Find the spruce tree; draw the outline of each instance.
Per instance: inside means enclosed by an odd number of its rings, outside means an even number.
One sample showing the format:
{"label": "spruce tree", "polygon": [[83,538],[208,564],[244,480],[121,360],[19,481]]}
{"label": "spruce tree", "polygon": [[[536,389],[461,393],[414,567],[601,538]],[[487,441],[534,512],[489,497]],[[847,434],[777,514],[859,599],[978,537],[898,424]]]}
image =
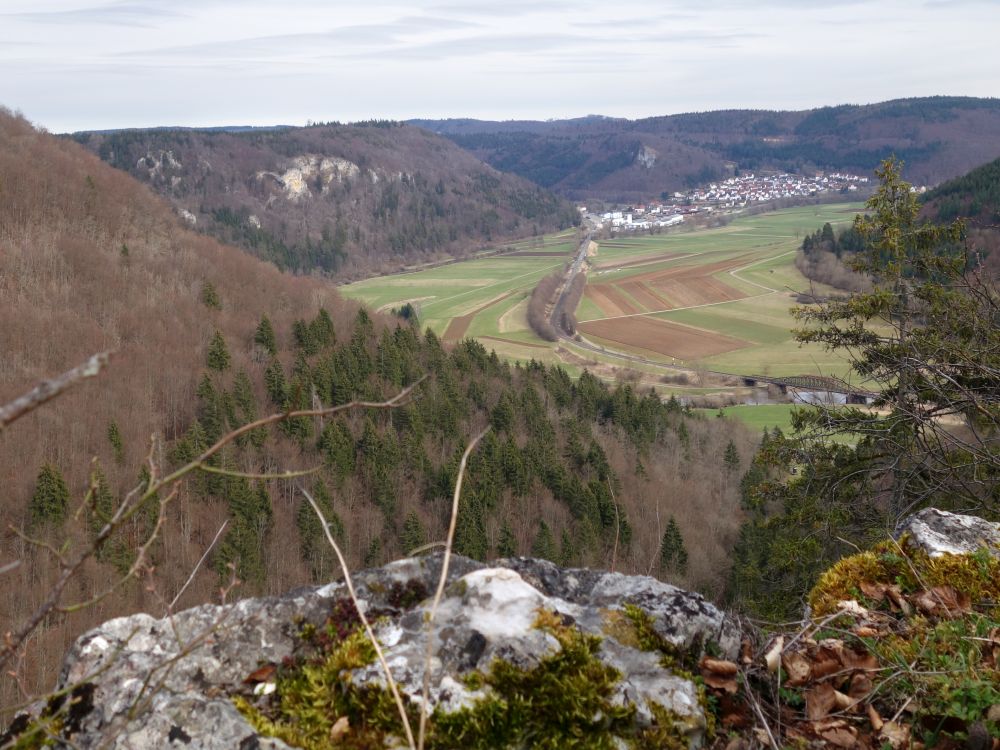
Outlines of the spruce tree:
{"label": "spruce tree", "polygon": [[222,307],[221,300],[215,287],[211,282],[205,281],[202,285],[200,298],[202,303],[207,307],[220,311]]}
{"label": "spruce tree", "polygon": [[112,447],[115,460],[119,465],[123,463],[124,459],[124,447],[122,435],[116,421],[112,420],[109,424],[107,430],[107,438]]}
{"label": "spruce tree", "polygon": [[276,358],[271,360],[265,371],[264,377],[266,390],[273,405],[279,408],[285,408],[288,397],[288,390],[284,372],[281,362]]}
{"label": "spruce tree", "polygon": [[230,367],[231,359],[223,334],[217,329],[214,334],[208,348],[207,357],[207,366],[211,369],[220,372],[227,370]]}
{"label": "spruce tree", "polygon": [[270,355],[273,357],[277,354],[277,347],[275,331],[271,322],[267,315],[263,315],[256,329],[254,337],[254,342]]}
{"label": "spruce tree", "polygon": [[531,554],[533,557],[547,560],[555,562],[558,556],[554,537],[547,523],[542,521],[535,539],[531,548]]}
{"label": "spruce tree", "polygon": [[364,567],[372,567],[376,565],[380,562],[382,555],[382,546],[380,537],[375,536],[371,541],[366,551],[363,560]]}
{"label": "spruce tree", "polygon": [[[104,473],[98,465],[92,474],[87,513],[87,522],[92,538],[96,538],[111,520],[115,512],[117,504]],[[127,573],[134,560],[120,528],[107,538],[96,550],[97,561],[110,563],[122,574]]]}
{"label": "spruce tree", "polygon": [[662,539],[660,551],[660,569],[665,572],[673,571],[683,574],[686,570],[688,557],[681,533],[674,517],[670,516],[667,528]]}
{"label": "spruce tree", "polygon": [[36,486],[29,504],[29,511],[32,526],[59,525],[66,519],[70,498],[67,486],[57,466],[48,462],[42,466],[37,478]]}
{"label": "spruce tree", "polygon": [[497,545],[497,555],[501,557],[511,557],[517,555],[517,547],[516,540],[511,527],[509,521],[505,520],[502,526],[499,539]]}
{"label": "spruce tree", "polygon": [[[310,503],[303,497],[297,510],[296,521],[300,539],[300,551],[303,561],[308,565],[314,582],[328,581],[333,574],[337,565],[335,556],[323,530],[320,521]],[[317,480],[312,487],[312,496],[326,520],[331,534],[343,549],[345,530],[341,520],[334,510],[330,494],[323,480]]]}
{"label": "spruce tree", "polygon": [[740,462],[740,457],[735,445],[731,439],[727,445],[725,450],[723,459],[726,466],[730,472],[734,472],[739,468]]}
{"label": "spruce tree", "polygon": [[404,522],[400,539],[403,553],[408,555],[414,550],[424,546],[427,542],[427,537],[425,529],[416,514],[412,512],[407,515]]}
{"label": "spruce tree", "polygon": [[478,560],[485,560],[489,550],[489,546],[485,527],[483,506],[479,497],[471,491],[462,501],[460,505],[456,528],[454,543],[454,549],[456,553]]}

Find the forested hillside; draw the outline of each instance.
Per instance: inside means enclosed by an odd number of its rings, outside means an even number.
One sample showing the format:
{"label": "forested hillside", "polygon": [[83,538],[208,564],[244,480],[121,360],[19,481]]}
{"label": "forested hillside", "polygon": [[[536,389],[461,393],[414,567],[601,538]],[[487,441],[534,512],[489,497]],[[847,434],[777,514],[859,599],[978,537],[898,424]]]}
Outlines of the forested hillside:
{"label": "forested hillside", "polygon": [[[585,376],[574,382],[560,369],[507,365],[472,341],[449,348],[408,321],[383,318],[343,302],[327,283],[281,274],[274,267],[187,229],[161,198],[76,145],[36,131],[24,120],[2,113],[0,122],[0,404],[101,350],[114,350],[107,372],[0,431],[1,511],[10,525],[0,538],[0,630],[12,630],[44,600],[61,570],[55,549],[80,550],[98,534],[122,497],[197,457],[216,438],[265,414],[361,399],[383,400],[415,385],[399,409],[355,409],[332,417],[291,419],[269,430],[255,429],[221,449],[201,470],[152,497],[73,578],[62,604],[90,599],[142,560],[140,574],[91,604],[45,621],[3,680],[0,705],[11,706],[20,692],[50,686],[60,654],[84,628],[119,614],[141,610],[161,613],[180,591],[179,608],[208,600],[236,574],[235,595],[277,592],[335,575],[334,564],[299,489],[310,490],[325,511],[352,567],[380,563],[444,536],[459,457],[474,433],[491,426],[469,461],[456,549],[475,558],[528,553],[564,562],[659,575],[717,593],[739,521],[737,485],[757,439],[730,421],[698,418],[675,403]],[[136,555],[153,532],[158,536],[143,559]],[[309,472],[295,478],[273,479],[286,470]]]}
{"label": "forested hillside", "polygon": [[[968,257],[971,269],[980,268],[995,278],[1000,271],[1000,194],[1000,158],[978,167],[921,195],[919,218],[922,222],[944,223],[962,219],[965,230],[963,244],[971,251]],[[795,264],[806,277],[845,291],[861,291],[868,288],[870,282],[849,268],[852,258],[866,247],[865,239],[851,226],[836,233],[829,223],[804,238]]]}
{"label": "forested hillside", "polygon": [[633,120],[597,117],[541,122],[493,122],[470,120],[418,120],[413,123],[442,134],[499,169],[520,174],[569,197],[643,201],[661,194],[704,184],[739,171],[778,170],[807,174],[819,170],[870,174],[882,159],[894,154],[906,162],[906,177],[915,184],[933,185],[962,173],[1000,154],[1000,100],[959,97],[933,97],[895,100],[871,105],[844,105],[801,111],[733,110],[684,114]]}
{"label": "forested hillside", "polygon": [[1000,273],[1000,159],[997,159],[943,184],[923,196],[922,215],[936,221],[951,221],[957,218],[963,219],[966,223],[970,244],[974,246],[985,267],[994,275]]}
{"label": "forested hillside", "polygon": [[197,230],[245,248],[284,269],[307,272],[317,270],[348,278],[383,270],[400,270],[405,265],[467,254],[507,238],[523,237],[569,226],[579,220],[573,208],[545,190],[513,175],[501,174],[443,138],[409,126],[382,121],[352,125],[329,124],[300,128],[246,129],[235,132],[220,130],[156,129],[77,134],[73,137],[114,167],[126,171],[166,197]]}

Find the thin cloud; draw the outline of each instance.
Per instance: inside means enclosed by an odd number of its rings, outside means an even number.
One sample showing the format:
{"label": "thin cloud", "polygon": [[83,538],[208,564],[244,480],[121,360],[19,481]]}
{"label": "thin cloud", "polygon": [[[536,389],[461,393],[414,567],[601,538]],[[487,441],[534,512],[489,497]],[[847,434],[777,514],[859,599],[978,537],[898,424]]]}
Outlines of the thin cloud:
{"label": "thin cloud", "polygon": [[165,57],[184,56],[208,59],[219,58],[246,58],[255,59],[286,56],[291,52],[301,55],[328,53],[332,45],[341,48],[379,48],[392,47],[406,43],[408,38],[426,32],[456,31],[477,28],[480,24],[453,19],[421,16],[401,18],[388,23],[350,25],[318,32],[291,33],[216,41],[190,45],[177,45],[117,53],[121,57]]}
{"label": "thin cloud", "polygon": [[108,25],[138,27],[147,27],[154,26],[155,22],[167,18],[177,18],[186,15],[164,7],[147,3],[113,3],[111,4],[65,10],[10,13],[0,14],[0,17],[43,25],[53,24],[68,25]]}

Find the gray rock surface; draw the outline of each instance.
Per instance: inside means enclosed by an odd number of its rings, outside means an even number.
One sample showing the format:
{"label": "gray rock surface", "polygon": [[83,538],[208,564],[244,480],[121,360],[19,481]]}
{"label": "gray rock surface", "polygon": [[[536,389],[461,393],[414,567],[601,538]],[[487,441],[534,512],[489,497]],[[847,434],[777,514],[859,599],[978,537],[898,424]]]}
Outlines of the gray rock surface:
{"label": "gray rock surface", "polygon": [[925,551],[930,557],[938,557],[947,554],[968,554],[985,547],[996,557],[1000,557],[1000,523],[994,523],[974,516],[960,515],[928,507],[904,519],[897,527],[893,535],[897,540],[904,534],[909,534],[910,543]]}
{"label": "gray rock surface", "polygon": [[[303,622],[320,626],[347,591],[341,583],[300,589],[280,597],[244,600],[227,606],[204,605],[161,620],[142,614],[112,620],[79,638],[65,659],[60,686],[85,684],[74,707],[70,739],[76,747],[153,748],[285,748],[285,743],[258,735],[228,698],[259,665],[280,663],[302,643],[299,634]],[[657,632],[671,644],[697,655],[709,641],[726,657],[734,657],[740,645],[735,623],[702,597],[645,576],[628,576],[585,569],[563,570],[548,562],[523,558],[505,559],[486,565],[460,557],[452,558],[448,586],[435,622],[430,699],[432,706],[451,711],[474,702],[488,687],[473,691],[464,686],[461,676],[475,669],[486,671],[496,658],[529,668],[562,647],[556,637],[534,626],[540,609],[557,612],[565,623],[603,638],[599,657],[622,673],[612,701],[635,707],[639,727],[654,721],[650,706],[657,703],[672,712],[694,748],[701,743],[706,721],[693,683],[661,666],[656,653],[640,651],[614,639],[607,624],[625,604],[636,604],[648,614]],[[380,616],[377,632],[394,676],[409,701],[420,702],[427,640],[423,622],[441,569],[440,555],[400,560],[380,568],[359,572],[354,578],[362,608]],[[355,684],[384,683],[378,664],[356,670],[351,676]],[[414,600],[403,603],[399,594],[405,588]]]}

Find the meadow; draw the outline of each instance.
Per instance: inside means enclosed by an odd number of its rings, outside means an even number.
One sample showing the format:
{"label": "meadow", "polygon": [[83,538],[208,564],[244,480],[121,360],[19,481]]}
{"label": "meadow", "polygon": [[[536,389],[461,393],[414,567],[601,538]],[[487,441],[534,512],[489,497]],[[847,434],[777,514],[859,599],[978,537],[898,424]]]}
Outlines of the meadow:
{"label": "meadow", "polygon": [[652,362],[734,374],[792,375],[805,373],[843,376],[848,369],[842,357],[815,347],[800,347],[790,331],[796,324],[790,312],[800,291],[828,292],[813,285],[796,270],[793,259],[803,237],[828,222],[841,229],[850,223],[861,204],[834,204],[793,208],[755,216],[736,217],[726,226],[708,229],[680,229],[654,235],[618,236],[598,242],[597,254],[590,258],[586,290],[575,312],[584,341],[607,351],[586,351],[563,342],[558,346],[541,340],[529,328],[526,316],[527,296],[542,277],[563,267],[573,257],[579,237],[571,231],[511,243],[512,251],[405,274],[377,277],[342,287],[340,291],[377,309],[389,310],[410,301],[422,323],[447,341],[470,335],[509,360],[533,359],[579,366],[580,355],[609,366],[629,366],[615,351],[642,357]]}
{"label": "meadow", "polygon": [[791,333],[796,323],[790,312],[800,291],[827,292],[806,280],[794,266],[794,258],[803,236],[828,222],[842,228],[850,223],[860,204],[838,204],[795,208],[751,217],[738,217],[725,227],[642,237],[617,238],[600,246],[577,317],[581,334],[591,343],[664,363],[734,374],[792,375],[809,373],[844,376],[848,367],[841,356],[814,346],[801,347]]}

